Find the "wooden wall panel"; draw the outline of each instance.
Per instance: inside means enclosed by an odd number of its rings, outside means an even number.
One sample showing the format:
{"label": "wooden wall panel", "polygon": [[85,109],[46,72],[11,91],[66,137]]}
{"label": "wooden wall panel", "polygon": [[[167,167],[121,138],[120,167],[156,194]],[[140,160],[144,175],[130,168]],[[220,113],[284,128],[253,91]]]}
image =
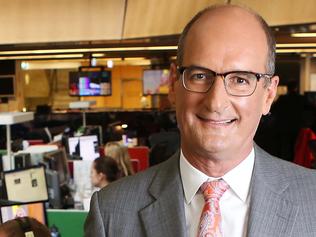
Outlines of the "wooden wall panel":
{"label": "wooden wall panel", "polygon": [[268,24],[272,26],[277,25],[283,25],[303,23],[316,22],[316,16],[315,12],[316,8],[316,0],[271,0],[267,1],[257,0],[231,0],[231,3],[236,4],[244,5],[250,7],[264,17]]}
{"label": "wooden wall panel", "polygon": [[125,24],[124,31],[124,38],[129,38],[149,36],[154,36],[174,34],[180,33],[187,22],[200,10],[207,6],[217,3],[223,3],[227,1],[223,0],[171,0],[131,0],[128,1]]}
{"label": "wooden wall panel", "polygon": [[142,108],[141,102],[142,92],[142,81],[139,79],[133,79],[129,80],[122,80],[122,107],[125,109],[131,109]]}
{"label": "wooden wall panel", "polygon": [[0,27],[1,31],[0,38],[0,44],[20,43],[41,42],[80,41],[83,40],[94,40],[117,39],[121,38],[124,12],[125,0],[22,0],[11,0],[9,1],[1,1],[0,16]]}
{"label": "wooden wall panel", "polygon": [[47,76],[48,76],[45,72],[45,70],[33,70],[31,71],[25,71],[22,76],[22,81],[24,78],[24,95],[26,98],[39,97],[49,97],[49,89],[50,91],[49,84],[49,80]]}

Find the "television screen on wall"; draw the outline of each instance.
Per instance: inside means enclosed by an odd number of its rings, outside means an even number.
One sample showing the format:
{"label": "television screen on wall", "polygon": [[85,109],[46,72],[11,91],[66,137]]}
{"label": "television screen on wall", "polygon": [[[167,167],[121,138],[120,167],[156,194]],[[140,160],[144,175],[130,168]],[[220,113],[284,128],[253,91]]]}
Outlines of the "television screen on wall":
{"label": "television screen on wall", "polygon": [[168,94],[168,86],[169,70],[167,69],[161,69],[157,70],[144,70],[143,73],[143,94],[146,95],[151,95]]}
{"label": "television screen on wall", "polygon": [[15,76],[13,75],[0,75],[0,97],[14,97],[15,95]]}
{"label": "television screen on wall", "polygon": [[69,75],[69,95],[74,96],[107,96],[111,95],[111,71],[81,71],[77,72],[70,72]]}

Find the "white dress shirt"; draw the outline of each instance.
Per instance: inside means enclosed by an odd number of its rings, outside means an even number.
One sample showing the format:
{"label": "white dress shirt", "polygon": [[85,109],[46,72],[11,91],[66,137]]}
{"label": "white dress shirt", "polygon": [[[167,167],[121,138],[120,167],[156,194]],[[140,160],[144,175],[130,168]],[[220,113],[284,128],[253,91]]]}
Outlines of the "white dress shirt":
{"label": "white dress shirt", "polygon": [[[249,190],[254,164],[254,150],[253,148],[249,155],[237,166],[221,177],[230,187],[223,195],[220,200],[220,206],[222,218],[222,231],[224,237],[245,237],[246,235],[250,194]],[[185,196],[185,212],[187,233],[189,237],[196,237],[201,214],[205,202],[202,194],[198,191],[202,183],[214,180],[219,178],[209,177],[191,165],[186,159],[181,150],[180,161],[180,170]]]}

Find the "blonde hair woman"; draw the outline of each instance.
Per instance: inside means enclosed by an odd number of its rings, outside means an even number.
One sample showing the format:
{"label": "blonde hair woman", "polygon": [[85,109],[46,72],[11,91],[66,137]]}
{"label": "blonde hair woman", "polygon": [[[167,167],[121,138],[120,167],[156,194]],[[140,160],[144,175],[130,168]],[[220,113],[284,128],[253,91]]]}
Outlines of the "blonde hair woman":
{"label": "blonde hair woman", "polygon": [[121,145],[117,142],[110,142],[106,143],[104,150],[105,155],[109,156],[116,160],[121,171],[123,176],[133,175],[134,173],[128,152],[127,148]]}

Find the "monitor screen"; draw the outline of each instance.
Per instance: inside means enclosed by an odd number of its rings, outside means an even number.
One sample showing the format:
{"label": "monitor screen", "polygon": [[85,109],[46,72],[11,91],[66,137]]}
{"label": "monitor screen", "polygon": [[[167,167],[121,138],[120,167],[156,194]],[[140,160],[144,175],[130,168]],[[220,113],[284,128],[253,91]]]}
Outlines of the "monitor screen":
{"label": "monitor screen", "polygon": [[58,149],[58,150],[50,152],[44,154],[44,161],[48,163],[49,169],[57,171],[59,177],[59,181],[60,185],[68,183],[69,177],[69,172],[68,168],[67,159],[66,153],[64,149]]}
{"label": "monitor screen", "polygon": [[160,69],[162,70],[144,70],[143,73],[143,94],[146,95],[164,94],[168,94],[168,86],[169,70],[165,69]]}
{"label": "monitor screen", "polygon": [[46,225],[46,216],[45,203],[43,202],[35,202],[33,203],[29,203],[17,204],[2,206],[1,205],[0,210],[1,222],[3,223],[10,220],[14,219],[18,217],[23,217],[27,216],[32,217],[36,219],[41,223],[45,225]]}
{"label": "monitor screen", "polygon": [[8,171],[4,173],[4,177],[8,200],[12,201],[25,202],[45,201],[48,200],[48,193],[46,180],[45,175],[44,166],[39,166],[37,167],[28,168],[28,169]]}
{"label": "monitor screen", "polygon": [[98,139],[96,135],[91,135],[91,136],[71,137],[68,139],[69,153],[71,155],[79,156],[84,160],[94,160],[94,159],[99,157],[98,144]]}
{"label": "monitor screen", "polygon": [[13,97],[15,94],[15,85],[14,87],[15,76],[11,75],[1,75],[0,78],[0,97]]}
{"label": "monitor screen", "polygon": [[111,95],[111,71],[81,71],[77,72],[70,72],[69,75],[69,95],[74,96],[106,96]]}

